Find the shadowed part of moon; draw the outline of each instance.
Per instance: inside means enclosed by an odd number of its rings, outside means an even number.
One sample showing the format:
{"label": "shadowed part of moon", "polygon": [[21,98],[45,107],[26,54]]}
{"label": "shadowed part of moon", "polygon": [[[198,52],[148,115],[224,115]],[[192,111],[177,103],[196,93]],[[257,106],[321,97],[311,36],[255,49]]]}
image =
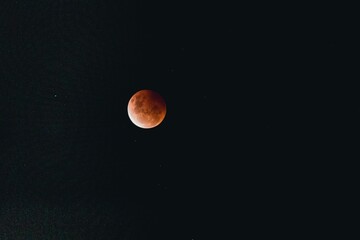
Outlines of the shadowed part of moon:
{"label": "shadowed part of moon", "polygon": [[128,114],[131,121],[137,126],[143,128],[152,128],[158,126],[162,122],[165,117],[166,113],[166,105],[164,99],[156,92],[152,90],[140,90],[133,95],[130,99],[128,105]]}

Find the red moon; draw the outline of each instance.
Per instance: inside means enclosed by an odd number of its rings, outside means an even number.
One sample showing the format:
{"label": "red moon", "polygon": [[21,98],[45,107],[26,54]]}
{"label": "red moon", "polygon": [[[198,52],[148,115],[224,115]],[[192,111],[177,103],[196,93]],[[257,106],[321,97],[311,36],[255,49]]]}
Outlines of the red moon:
{"label": "red moon", "polygon": [[166,113],[166,104],[162,96],[158,93],[152,90],[144,89],[133,94],[128,103],[127,109],[128,115],[133,124],[141,128],[148,129],[153,128],[157,126],[164,120]]}

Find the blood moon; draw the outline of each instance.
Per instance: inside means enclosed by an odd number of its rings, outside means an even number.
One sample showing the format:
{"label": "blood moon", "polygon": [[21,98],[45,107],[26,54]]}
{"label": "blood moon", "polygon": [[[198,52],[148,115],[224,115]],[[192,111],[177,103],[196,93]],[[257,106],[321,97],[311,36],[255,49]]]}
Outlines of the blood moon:
{"label": "blood moon", "polygon": [[128,103],[127,109],[128,115],[133,124],[141,128],[148,129],[153,128],[159,125],[164,119],[167,111],[166,104],[164,98],[160,94],[155,91],[147,89],[137,91],[135,94],[133,94]]}

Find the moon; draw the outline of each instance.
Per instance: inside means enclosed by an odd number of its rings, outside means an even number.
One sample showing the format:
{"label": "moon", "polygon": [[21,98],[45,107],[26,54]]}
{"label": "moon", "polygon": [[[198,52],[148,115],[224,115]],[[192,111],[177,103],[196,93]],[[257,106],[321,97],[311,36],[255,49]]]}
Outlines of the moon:
{"label": "moon", "polygon": [[166,104],[164,98],[160,94],[153,90],[148,89],[140,90],[133,94],[128,103],[127,108],[128,115],[133,124],[140,128],[147,129],[153,128],[159,125],[164,120],[166,113],[167,109]]}

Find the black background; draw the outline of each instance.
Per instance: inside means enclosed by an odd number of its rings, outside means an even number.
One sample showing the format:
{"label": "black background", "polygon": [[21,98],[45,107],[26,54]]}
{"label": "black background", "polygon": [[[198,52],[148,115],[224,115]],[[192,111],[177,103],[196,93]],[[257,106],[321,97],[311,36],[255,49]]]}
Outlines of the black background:
{"label": "black background", "polygon": [[[345,73],[339,60],[347,50],[343,40],[345,31],[330,7],[284,5],[258,3],[248,4],[243,3],[176,1],[18,1],[1,1],[0,10],[0,240],[33,239],[224,239],[227,234],[233,240],[237,234],[247,240],[261,236],[290,238],[321,228],[317,221],[326,215],[327,203],[319,200],[326,189],[324,179],[319,177],[327,166],[322,158],[323,139],[334,134],[326,131],[331,124],[327,122],[328,107],[340,108],[330,89],[337,86],[336,78]],[[144,88],[157,90],[167,101],[167,114],[163,124],[151,130],[139,129],[129,121],[126,110],[127,102],[134,92]]]}

